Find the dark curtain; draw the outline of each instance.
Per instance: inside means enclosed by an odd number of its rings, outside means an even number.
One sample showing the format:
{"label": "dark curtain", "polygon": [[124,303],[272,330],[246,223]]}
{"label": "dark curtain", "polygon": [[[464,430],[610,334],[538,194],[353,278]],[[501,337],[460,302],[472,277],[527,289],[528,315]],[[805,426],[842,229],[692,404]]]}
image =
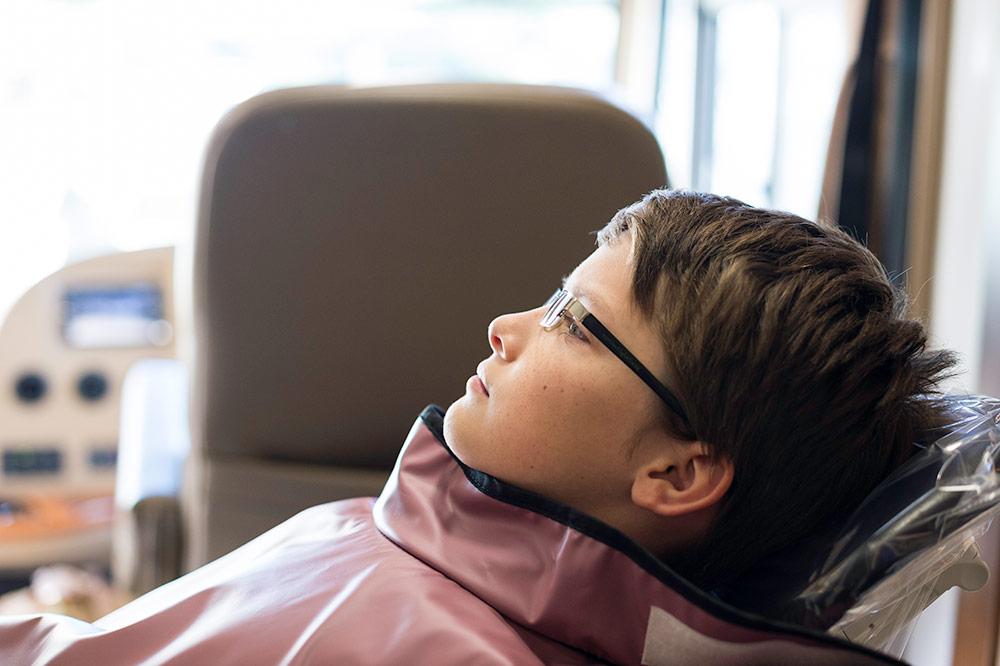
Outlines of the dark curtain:
{"label": "dark curtain", "polygon": [[857,56],[845,78],[831,135],[820,213],[820,217],[837,223],[863,242],[878,256],[894,279],[900,279],[905,270],[914,128],[914,113],[918,75],[917,66],[923,0],[869,0]]}

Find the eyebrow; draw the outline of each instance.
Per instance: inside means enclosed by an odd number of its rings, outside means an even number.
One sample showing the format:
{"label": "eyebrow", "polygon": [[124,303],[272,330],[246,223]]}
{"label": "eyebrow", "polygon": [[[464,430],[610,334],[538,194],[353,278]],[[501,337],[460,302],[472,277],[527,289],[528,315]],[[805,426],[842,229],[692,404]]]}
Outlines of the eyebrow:
{"label": "eyebrow", "polygon": [[[564,275],[561,280],[561,285],[562,289],[569,291],[577,298],[581,300],[585,300],[596,306],[603,314],[599,319],[612,322],[614,319],[611,312],[602,299],[596,297],[588,291],[581,289],[567,290],[566,287],[568,276]],[[592,312],[592,308],[588,307],[588,310]]]}

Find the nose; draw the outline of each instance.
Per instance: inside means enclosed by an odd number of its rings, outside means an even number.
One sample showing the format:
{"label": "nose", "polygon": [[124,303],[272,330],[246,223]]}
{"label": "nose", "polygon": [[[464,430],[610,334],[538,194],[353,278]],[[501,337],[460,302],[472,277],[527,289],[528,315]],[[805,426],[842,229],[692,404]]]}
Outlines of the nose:
{"label": "nose", "polygon": [[488,337],[490,346],[494,353],[506,361],[512,361],[522,350],[528,335],[527,324],[533,311],[521,312],[501,315],[495,318],[488,326]]}

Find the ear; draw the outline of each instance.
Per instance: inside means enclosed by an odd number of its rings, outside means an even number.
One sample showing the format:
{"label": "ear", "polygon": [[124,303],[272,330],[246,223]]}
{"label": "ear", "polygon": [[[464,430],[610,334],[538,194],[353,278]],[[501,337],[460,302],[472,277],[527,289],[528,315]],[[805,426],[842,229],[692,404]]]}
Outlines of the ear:
{"label": "ear", "polygon": [[631,493],[633,503],[661,516],[678,517],[709,508],[719,503],[731,486],[734,473],[732,461],[727,457],[712,458],[703,442],[675,442],[636,470]]}

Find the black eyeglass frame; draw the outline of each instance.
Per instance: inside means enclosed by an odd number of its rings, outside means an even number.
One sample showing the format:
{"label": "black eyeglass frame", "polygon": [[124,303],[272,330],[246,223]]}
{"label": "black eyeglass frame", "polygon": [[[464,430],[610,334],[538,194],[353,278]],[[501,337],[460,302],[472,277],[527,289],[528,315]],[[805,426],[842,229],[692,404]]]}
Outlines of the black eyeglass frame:
{"label": "black eyeglass frame", "polygon": [[686,413],[675,395],[665,386],[573,295],[560,287],[546,302],[547,311],[539,323],[545,330],[550,331],[561,325],[567,314],[585,327],[660,397],[672,411],[682,418],[685,423],[689,423]]}

